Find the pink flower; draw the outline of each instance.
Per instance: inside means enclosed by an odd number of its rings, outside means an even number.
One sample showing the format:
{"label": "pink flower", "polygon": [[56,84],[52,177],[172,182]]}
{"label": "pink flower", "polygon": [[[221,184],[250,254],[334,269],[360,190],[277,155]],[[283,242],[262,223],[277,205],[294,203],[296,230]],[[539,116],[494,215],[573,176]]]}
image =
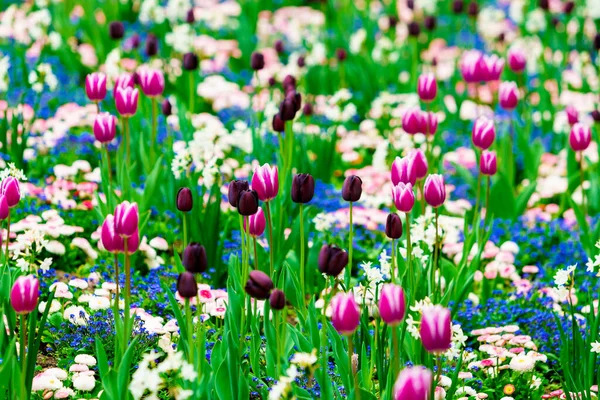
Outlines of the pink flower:
{"label": "pink flower", "polygon": [[101,113],[96,116],[93,128],[94,136],[99,142],[104,143],[108,143],[112,141],[115,137],[116,131],[116,124],[117,122],[116,117],[108,113]]}
{"label": "pink flower", "polygon": [[415,197],[413,189],[411,183],[406,184],[399,182],[396,186],[392,187],[392,198],[395,205],[398,211],[402,212],[407,213],[411,211],[414,205],[415,201]]}
{"label": "pink flower", "polygon": [[568,105],[565,110],[567,116],[568,122],[571,126],[578,122],[579,118],[577,109],[571,105]]}
{"label": "pink flower", "polygon": [[102,226],[101,231],[101,242],[103,246],[108,252],[115,253],[119,252],[124,246],[122,237],[116,234],[115,227],[115,221],[113,215],[109,214],[105,219]]}
{"label": "pink flower", "polygon": [[501,82],[499,89],[499,100],[500,106],[504,109],[508,111],[515,109],[518,103],[519,97],[518,88],[515,82]]}
{"label": "pink flower", "polygon": [[438,125],[438,118],[436,113],[432,112],[421,112],[420,122],[421,126],[418,131],[425,134],[428,136],[432,136],[436,133]]}
{"label": "pink flower", "polygon": [[415,163],[413,158],[409,157],[401,158],[397,156],[392,165],[391,172],[391,178],[393,185],[397,185],[399,183],[409,183],[413,186],[416,182],[417,177],[416,172],[417,174]]}
{"label": "pink flower", "polygon": [[382,319],[386,324],[393,326],[400,324],[405,316],[406,309],[404,292],[401,286],[393,284],[385,284],[382,289],[379,301],[379,312]]}
{"label": "pink flower", "polygon": [[481,153],[480,164],[480,171],[483,175],[492,176],[496,174],[497,170],[497,166],[496,153],[492,151],[492,152],[485,150]]}
{"label": "pink flower", "polygon": [[393,400],[425,400],[429,399],[429,393],[431,389],[433,378],[431,371],[421,367],[418,366],[410,368],[406,368],[401,371],[395,383],[393,391]]}
{"label": "pink flower", "polygon": [[426,157],[422,150],[418,149],[414,149],[409,153],[409,157],[413,159],[416,175],[417,180],[423,179],[427,174],[428,169],[428,165]]}
{"label": "pink flower", "polygon": [[16,177],[9,176],[4,179],[0,184],[0,192],[5,198],[9,208],[13,208],[19,203],[21,196],[19,182]]}
{"label": "pink flower", "polygon": [[525,54],[521,50],[516,48],[513,48],[508,51],[508,63],[509,67],[513,72],[520,73],[524,71],[526,66],[526,58]]}
{"label": "pink flower", "polygon": [[472,133],[472,140],[474,145],[479,148],[483,150],[488,149],[493,143],[495,139],[495,128],[494,121],[485,117],[479,117],[475,122],[473,126]]}
{"label": "pink flower", "polygon": [[161,71],[145,67],[139,69],[138,73],[140,86],[144,94],[149,97],[153,98],[162,95],[165,87],[165,83],[163,74]]}
{"label": "pink flower", "polygon": [[4,219],[8,218],[9,212],[10,212],[6,196],[0,193],[0,221],[4,220]]}
{"label": "pink flower", "polygon": [[133,116],[137,112],[138,102],[138,98],[139,94],[138,89],[134,89],[130,87],[126,87],[124,88],[117,88],[115,95],[115,102],[117,110],[120,115],[127,118]]}
{"label": "pink flower", "polygon": [[135,82],[133,76],[130,74],[123,74],[116,78],[115,83],[113,90],[113,97],[117,98],[116,97],[116,93],[118,89],[123,89],[128,87],[133,89],[135,86]]}
{"label": "pink flower", "polygon": [[[254,237],[260,236],[264,233],[266,225],[266,219],[263,211],[261,207],[259,207],[256,213],[245,218],[244,219],[244,230],[248,230],[250,235]],[[247,219],[249,223],[249,227],[247,227]]]}
{"label": "pink flower", "polygon": [[139,215],[137,203],[129,203],[128,201],[124,201],[115,208],[114,218],[115,224],[115,229],[116,234],[124,238],[133,236],[138,230]]}
{"label": "pink flower", "polygon": [[490,56],[486,55],[482,57],[483,64],[484,68],[483,72],[485,81],[498,81],[502,73],[504,66],[504,60],[496,55],[495,54]]}
{"label": "pink flower", "polygon": [[402,120],[402,127],[404,131],[410,134],[414,134],[419,133],[424,126],[423,120],[423,114],[421,110],[417,108],[409,108],[404,114]]}
{"label": "pink flower", "polygon": [[106,76],[101,73],[92,73],[86,76],[85,87],[86,94],[90,101],[97,102],[101,101],[105,98],[107,91],[106,87],[107,83]]}
{"label": "pink flower", "polygon": [[418,82],[417,91],[419,96],[422,101],[426,102],[430,102],[435,99],[437,92],[437,83],[435,77],[433,73],[428,73],[419,75]]}
{"label": "pink flower", "polygon": [[265,201],[269,201],[277,196],[279,187],[278,174],[278,170],[277,166],[271,167],[268,163],[255,169],[252,179],[252,189],[256,191],[260,200]]}
{"label": "pink flower", "polygon": [[462,58],[460,66],[461,73],[465,82],[470,83],[477,83],[485,79],[485,65],[483,60],[483,56],[481,52],[477,50],[470,50],[465,52]]}
{"label": "pink flower", "polygon": [[572,127],[569,137],[569,141],[571,148],[575,151],[582,151],[587,149],[591,142],[591,131],[589,127],[580,123],[575,123]]}
{"label": "pink flower", "polygon": [[452,332],[450,311],[440,305],[426,307],[422,311],[422,315],[420,331],[421,340],[425,349],[431,353],[443,353],[451,347]]}
{"label": "pink flower", "polygon": [[360,310],[356,302],[352,293],[345,294],[347,293],[340,292],[331,300],[332,324],[339,333],[345,335],[350,335],[354,333],[358,327],[360,320]]}
{"label": "pink flower", "polygon": [[431,206],[435,208],[439,207],[445,202],[446,196],[446,192],[444,180],[443,176],[438,174],[430,174],[427,178],[425,182],[423,190],[425,199],[427,203]]}
{"label": "pink flower", "polygon": [[10,295],[10,299],[11,305],[17,314],[27,314],[33,311],[37,306],[39,295],[39,281],[32,275],[27,276],[19,276],[12,287]]}

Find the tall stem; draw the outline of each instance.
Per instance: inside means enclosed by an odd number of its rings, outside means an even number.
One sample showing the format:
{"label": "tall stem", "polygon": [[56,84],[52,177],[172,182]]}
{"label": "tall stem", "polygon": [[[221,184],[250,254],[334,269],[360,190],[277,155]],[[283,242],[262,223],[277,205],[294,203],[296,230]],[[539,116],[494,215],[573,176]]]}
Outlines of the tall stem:
{"label": "tall stem", "polygon": [[390,357],[393,363],[392,366],[392,383],[397,376],[399,372],[399,358],[400,358],[398,342],[398,331],[397,333],[398,327],[396,326],[391,326],[392,333],[393,349],[393,353]]}
{"label": "tall stem", "polygon": [[189,298],[185,298],[185,309],[187,329],[188,343],[188,362],[194,366],[194,352],[193,333],[192,316],[191,311],[190,302]]}
{"label": "tall stem", "polygon": [[125,138],[126,154],[126,158],[127,164],[129,167],[131,158],[130,141],[130,129],[129,118],[125,116],[124,120],[125,130]]}
{"label": "tall stem", "polygon": [[348,348],[349,368],[349,372],[353,375],[354,385],[354,396],[355,400],[360,400],[360,393],[359,389],[357,371],[356,374],[353,370],[353,366],[352,359],[354,354],[353,343],[353,338],[354,334],[352,334],[348,336]]}
{"label": "tall stem", "polygon": [[124,351],[128,347],[128,343],[131,335],[130,322],[131,314],[130,316],[131,292],[131,275],[129,259],[128,246],[128,239],[126,236],[124,239],[125,267],[126,282],[125,285],[125,296],[124,325]]}
{"label": "tall stem", "polygon": [[582,206],[583,214],[587,219],[586,204],[586,199],[584,187],[584,166],[583,162],[584,158],[583,151],[579,151],[579,158],[580,180],[581,188],[582,202]]}
{"label": "tall stem", "polygon": [[413,295],[413,298],[416,298],[414,294],[416,290],[414,282],[415,277],[412,266],[412,248],[410,232],[410,213],[405,213],[406,219],[407,244],[407,259],[410,287],[411,294]]}
{"label": "tall stem", "polygon": [[[21,313],[20,320],[21,318],[20,335],[20,352],[21,370],[21,374],[22,394],[26,396],[26,384],[27,376],[26,369],[27,365],[26,360],[27,359],[26,354],[26,333],[27,329],[26,320],[26,315]],[[21,398],[25,399],[28,397],[23,397]]]}
{"label": "tall stem", "polygon": [[476,201],[473,213],[472,229],[475,231],[477,229],[477,225],[476,225],[478,220],[477,218],[479,214],[480,197],[481,187],[481,180],[482,176],[481,172],[478,172],[477,182],[476,189]]}
{"label": "tall stem", "polygon": [[[327,319],[326,312],[328,305],[328,299],[329,295],[327,292],[329,285],[329,279],[326,278],[325,286],[323,293],[323,307],[321,317],[321,353],[322,358],[321,365],[326,366],[327,364],[327,347],[328,349],[327,340]],[[323,374],[327,374],[326,368],[321,368]]]}
{"label": "tall stem", "polygon": [[108,145],[102,145],[105,149],[107,161],[107,166],[108,184],[107,203],[110,209],[111,208],[112,193],[112,170],[110,156]]}
{"label": "tall stem", "polygon": [[5,247],[5,267],[6,267],[5,271],[10,272],[8,269],[9,263],[9,249],[8,251],[9,246],[10,236],[11,221],[11,217],[10,208],[9,211],[7,221],[7,233]]}
{"label": "tall stem", "polygon": [[185,250],[186,247],[188,243],[188,234],[187,219],[187,215],[184,211],[182,218],[183,222],[183,249]]}
{"label": "tall stem", "polygon": [[348,264],[345,275],[345,286],[348,288],[350,284],[352,270],[353,264],[353,202],[350,202],[349,211],[349,237],[348,260]]}
{"label": "tall stem", "polygon": [[304,233],[303,210],[303,205],[304,204],[300,203],[300,277],[302,292],[303,303],[306,299],[305,276],[305,254],[304,248],[305,244],[304,237]]}
{"label": "tall stem", "polygon": [[392,239],[391,242],[392,246],[391,257],[391,277],[392,283],[396,283],[397,279],[399,282],[399,271],[396,264],[397,264],[395,258],[396,252],[395,239]]}
{"label": "tall stem", "polygon": [[119,300],[119,296],[120,292],[119,285],[120,287],[119,279],[120,271],[119,273],[119,268],[118,257],[116,253],[114,255],[115,280],[116,288],[116,300],[117,308],[116,306],[117,314],[115,315],[115,319],[118,313],[119,307],[118,308]]}
{"label": "tall stem", "polygon": [[152,130],[151,145],[150,143],[151,149],[151,154],[152,158],[151,158],[154,162],[156,151],[157,129],[157,101],[156,97],[152,97],[151,99],[152,105]]}
{"label": "tall stem", "polygon": [[259,269],[258,264],[257,247],[257,242],[256,237],[253,237],[254,256],[254,269],[257,270]]}
{"label": "tall stem", "polygon": [[[434,249],[433,248],[434,254],[434,261],[432,271],[432,280],[435,281],[435,274],[438,269],[438,252],[439,230],[438,231],[439,224],[439,208],[435,208],[435,234],[436,234],[435,238]],[[440,275],[438,279],[438,284],[440,283],[441,279],[441,270],[439,273]],[[438,285],[437,290],[442,290]],[[431,286],[435,288],[435,283]],[[433,295],[436,293],[434,289]],[[440,295],[441,298],[441,292]]]}
{"label": "tall stem", "polygon": [[189,110],[190,114],[193,114],[194,112],[195,89],[193,72],[189,72]]}
{"label": "tall stem", "polygon": [[272,219],[270,207],[270,201],[266,201],[265,204],[266,209],[267,213],[267,219],[269,231],[269,245],[270,267],[270,276],[274,277],[274,245],[273,240]]}

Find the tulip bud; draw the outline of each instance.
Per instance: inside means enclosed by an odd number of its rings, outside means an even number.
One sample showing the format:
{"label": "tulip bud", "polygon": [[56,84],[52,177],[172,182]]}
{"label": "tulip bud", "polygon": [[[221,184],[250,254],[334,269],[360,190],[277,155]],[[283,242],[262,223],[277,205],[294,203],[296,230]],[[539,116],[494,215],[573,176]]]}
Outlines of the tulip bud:
{"label": "tulip bud", "polygon": [[108,113],[101,113],[96,115],[93,127],[93,131],[95,139],[102,143],[108,143],[112,141],[115,137],[116,133],[116,125],[117,121],[116,117]]}
{"label": "tulip bud", "polygon": [[186,15],[186,23],[191,24],[193,24],[195,21],[195,17],[194,10],[193,8],[189,10],[188,11]]}
{"label": "tulip bud", "polygon": [[15,207],[19,202],[21,197],[20,190],[19,182],[16,177],[8,176],[0,183],[0,194],[4,195],[9,208]]}
{"label": "tulip bud", "polygon": [[254,190],[244,190],[240,192],[237,207],[239,215],[246,216],[254,215],[258,210],[258,200],[259,200],[257,192]]}
{"label": "tulip bud", "polygon": [[168,99],[164,99],[161,106],[161,110],[164,116],[167,117],[171,115],[172,113],[172,106]]}
{"label": "tulip bud", "polygon": [[416,177],[417,181],[426,177],[428,170],[428,166],[427,159],[425,155],[422,150],[418,149],[414,149],[409,153],[409,157],[413,160],[413,166],[415,170]]}
{"label": "tulip bud", "polygon": [[395,383],[393,391],[393,400],[428,400],[432,385],[433,380],[433,376],[430,370],[417,366],[410,368],[406,368],[401,371]]}
{"label": "tulip bud", "polygon": [[356,302],[352,293],[345,293],[341,292],[335,295],[331,301],[331,309],[332,323],[335,329],[342,335],[352,335],[358,327],[360,322],[360,310]]}
{"label": "tulip bud", "polygon": [[39,297],[39,280],[32,275],[27,276],[19,276],[13,285],[10,294],[10,299],[11,305],[17,314],[22,315],[31,313],[36,308]]}
{"label": "tulip bud", "polygon": [[206,271],[208,262],[205,247],[198,243],[192,242],[184,249],[183,255],[183,259],[182,263],[187,271],[193,273],[202,273]]}
{"label": "tulip bud", "polygon": [[303,114],[308,117],[309,115],[310,117],[313,113],[313,108],[312,104],[308,103],[305,103],[303,109]]}
{"label": "tulip bud", "polygon": [[244,219],[243,225],[245,231],[248,231],[251,236],[256,237],[260,236],[264,233],[266,225],[266,219],[263,211],[261,207],[259,207],[256,213],[247,217],[250,226],[246,227],[246,219]]}
{"label": "tulip bud", "polygon": [[111,39],[116,40],[123,38],[124,34],[124,26],[122,22],[118,21],[114,21],[109,24],[109,34],[111,38]]}
{"label": "tulip bud", "polygon": [[392,187],[392,197],[395,207],[401,212],[407,213],[411,212],[415,202],[415,197],[412,185],[411,183],[407,183],[399,182],[397,185]]}
{"label": "tulip bud", "polygon": [[129,87],[133,89],[135,85],[133,75],[129,74],[123,74],[118,76],[115,80],[115,82],[113,90],[113,96],[116,100],[117,92],[118,88],[124,88]]}
{"label": "tulip bud", "polygon": [[144,67],[139,69],[138,73],[140,81],[140,86],[144,94],[149,97],[152,98],[160,96],[163,92],[165,87],[165,82],[163,73],[159,70]]}
{"label": "tulip bud", "polygon": [[468,5],[467,12],[467,13],[469,16],[474,18],[477,17],[479,10],[478,4],[476,2],[472,2]]}
{"label": "tulip bud", "polygon": [[480,149],[485,150],[489,148],[493,143],[495,139],[495,128],[494,121],[485,117],[479,117],[475,122],[473,126],[472,133],[472,140],[474,145]]}
{"label": "tulip bud", "polygon": [[255,169],[252,179],[252,189],[256,191],[259,199],[263,201],[268,201],[276,197],[279,189],[278,170],[277,166],[271,167],[268,163]]}
{"label": "tulip bud", "polygon": [[430,353],[442,353],[449,349],[451,345],[452,333],[450,310],[449,310],[439,305],[425,307],[422,311],[422,316],[420,330],[420,335],[424,348]]}
{"label": "tulip bud", "polygon": [[188,52],[183,55],[183,69],[190,71],[197,70],[199,65],[199,60],[198,56],[194,53],[192,52]]}
{"label": "tulip bud", "polygon": [[409,36],[414,37],[418,37],[420,33],[420,28],[419,24],[415,21],[411,21],[408,25],[408,30]]}
{"label": "tulip bud", "polygon": [[416,108],[412,108],[407,110],[404,114],[402,118],[402,127],[405,132],[409,134],[414,134],[419,133],[425,124],[422,120],[423,115],[420,109]]}
{"label": "tulip bud", "polygon": [[564,5],[564,12],[567,14],[571,14],[573,11],[575,7],[575,5],[574,1],[568,0]]}
{"label": "tulip bud", "polygon": [[347,59],[347,53],[345,49],[339,48],[336,51],[336,59],[337,57],[338,61],[343,62]]}
{"label": "tulip bud", "polygon": [[229,204],[233,207],[237,207],[239,200],[239,196],[241,192],[245,190],[249,190],[249,185],[248,181],[242,180],[233,180],[228,187],[228,198]]}
{"label": "tulip bud", "polygon": [[178,275],[177,286],[177,291],[182,298],[186,299],[195,298],[198,294],[198,286],[195,277],[191,272],[186,271]]}
{"label": "tulip bud", "polygon": [[314,195],[315,187],[315,182],[313,177],[309,174],[296,174],[293,179],[292,185],[292,189],[291,193],[292,201],[296,203],[307,203],[311,201]]}
{"label": "tulip bud", "polygon": [[437,23],[436,18],[435,16],[426,16],[424,20],[424,25],[427,30],[432,31],[436,28]]}
{"label": "tulip bud", "polygon": [[304,56],[299,56],[297,60],[297,64],[299,68],[303,68],[306,64],[306,62]]}
{"label": "tulip bud", "polygon": [[520,50],[521,49],[515,48],[511,48],[508,52],[508,63],[509,67],[513,72],[517,73],[521,73],[525,70],[526,66],[526,62],[527,62],[525,53]]}
{"label": "tulip bud", "polygon": [[7,219],[10,211],[9,208],[6,196],[0,193],[0,221]]}
{"label": "tulip bud", "polygon": [[115,208],[114,218],[115,222],[115,232],[120,236],[126,238],[132,236],[138,229],[139,215],[137,203],[129,203],[128,201],[124,201]]}
{"label": "tulip bud", "polygon": [[600,33],[596,33],[596,34],[593,41],[593,46],[596,51],[600,50]]}
{"label": "tulip bud", "polygon": [[575,151],[582,151],[587,149],[591,142],[591,131],[589,127],[580,123],[576,123],[572,126],[569,137],[569,141],[571,148]]}
{"label": "tulip bud", "polygon": [[247,294],[254,298],[258,300],[265,300],[269,297],[274,286],[272,281],[270,277],[263,272],[258,270],[254,270],[249,273],[249,278],[245,286],[245,290]]}
{"label": "tulip bud", "polygon": [[440,207],[445,201],[446,196],[446,192],[444,180],[443,176],[438,174],[430,174],[427,178],[424,185],[424,196],[427,203],[431,206],[435,208]]}
{"label": "tulip bud", "polygon": [[284,52],[284,46],[283,41],[279,40],[277,40],[274,44],[274,48],[277,53],[280,54]]}
{"label": "tulip bud", "polygon": [[342,198],[346,201],[351,202],[355,202],[359,200],[361,196],[362,192],[362,182],[361,178],[355,175],[350,175],[345,179],[342,190]]}
{"label": "tulip bud", "polygon": [[279,112],[278,114],[283,121],[290,121],[294,119],[295,117],[296,110],[295,109],[295,105],[293,99],[286,96],[286,97],[280,104]]}
{"label": "tulip bud", "polygon": [[379,307],[379,313],[383,321],[390,326],[395,326],[401,323],[405,316],[406,307],[405,306],[405,295],[402,287],[394,284],[384,284],[380,294]]}
{"label": "tulip bud", "polygon": [[281,310],[285,307],[286,303],[286,299],[285,295],[283,291],[278,289],[274,289],[271,294],[269,298],[270,307],[274,310]]}
{"label": "tulip bud", "polygon": [[434,100],[436,96],[437,92],[437,83],[435,77],[433,73],[427,73],[419,75],[418,82],[417,91],[419,96],[422,101],[426,102],[430,102]]}
{"label": "tulip bud", "polygon": [[265,61],[264,56],[262,53],[258,52],[254,52],[251,56],[251,68],[256,71],[262,70],[263,69],[265,65]]}
{"label": "tulip bud", "polygon": [[502,82],[499,87],[499,91],[498,93],[500,106],[504,109],[508,111],[515,109],[518,103],[519,98],[518,89],[516,83],[512,82]]}
{"label": "tulip bud", "polygon": [[415,184],[417,179],[415,163],[414,159],[410,157],[403,157],[405,158],[396,157],[392,165],[391,172],[391,180],[394,185],[398,185],[398,183],[409,183],[413,186]]}
{"label": "tulip bud", "polygon": [[188,212],[192,210],[193,206],[193,200],[192,193],[190,189],[186,187],[183,187],[178,190],[176,201],[176,205],[178,210],[184,212]]}
{"label": "tulip bud", "polygon": [[568,105],[565,110],[567,116],[568,122],[571,126],[578,122],[579,118],[577,109],[571,105]]}
{"label": "tulip bud", "polygon": [[385,229],[386,236],[391,239],[399,239],[402,235],[402,222],[399,216],[395,213],[390,213],[387,217]]}
{"label": "tulip bud", "polygon": [[469,50],[464,53],[461,60],[460,67],[461,73],[465,82],[470,83],[477,83],[484,80],[485,70],[484,62],[482,53],[477,50]]}
{"label": "tulip bud", "polygon": [[483,72],[483,76],[484,80],[488,82],[493,81],[498,81],[502,73],[504,66],[504,60],[496,55],[484,55],[482,58]]}
{"label": "tulip bud", "polygon": [[286,75],[286,76],[282,82],[282,88],[283,86],[285,92],[291,91],[296,89],[296,79],[292,76],[290,75]]}
{"label": "tulip bud", "polygon": [[452,3],[453,11],[455,14],[459,14],[463,12],[464,10],[464,1],[462,0],[454,0],[453,5]]}
{"label": "tulip bud", "polygon": [[97,102],[101,101],[105,98],[107,91],[106,85],[107,83],[106,79],[106,75],[99,73],[93,73],[86,76],[85,87],[86,95],[90,101]]}
{"label": "tulip bud", "polygon": [[158,52],[158,41],[157,37],[153,34],[148,34],[146,41],[146,43],[145,50],[148,57],[152,57],[156,55]]}
{"label": "tulip bud", "polygon": [[115,103],[117,110],[121,116],[125,117],[129,117],[133,116],[137,112],[138,102],[138,98],[139,94],[138,89],[133,89],[130,87],[123,88],[117,88],[115,95]]}
{"label": "tulip bud", "polygon": [[422,112],[419,119],[420,126],[418,131],[425,134],[428,136],[432,136],[436,133],[438,125],[438,118],[436,113],[432,112]]}
{"label": "tulip bud", "polygon": [[480,171],[483,175],[492,176],[496,174],[497,170],[497,164],[496,153],[485,150],[481,153],[480,164]]}
{"label": "tulip bud", "polygon": [[115,225],[114,216],[110,214],[106,216],[101,229],[101,242],[104,248],[109,252],[113,254],[119,252],[124,248],[123,239],[116,233],[115,229]]}
{"label": "tulip bud", "polygon": [[283,119],[281,117],[279,113],[278,113],[273,116],[272,125],[273,130],[277,132],[284,132],[285,130],[285,123]]}
{"label": "tulip bud", "polygon": [[326,245],[324,244],[320,251],[318,259],[318,267],[320,272],[333,277],[337,277],[348,264],[348,255],[346,251],[332,245]]}

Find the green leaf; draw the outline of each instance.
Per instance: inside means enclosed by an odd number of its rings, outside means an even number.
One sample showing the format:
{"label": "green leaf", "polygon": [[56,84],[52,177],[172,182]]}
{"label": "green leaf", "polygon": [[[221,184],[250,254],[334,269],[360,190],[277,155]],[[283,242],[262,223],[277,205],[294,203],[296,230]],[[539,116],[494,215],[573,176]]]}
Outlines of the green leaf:
{"label": "green leaf", "polygon": [[503,173],[499,173],[497,178],[491,189],[489,204],[489,211],[498,218],[512,219],[516,217],[516,205],[515,198],[512,187],[508,180]]}

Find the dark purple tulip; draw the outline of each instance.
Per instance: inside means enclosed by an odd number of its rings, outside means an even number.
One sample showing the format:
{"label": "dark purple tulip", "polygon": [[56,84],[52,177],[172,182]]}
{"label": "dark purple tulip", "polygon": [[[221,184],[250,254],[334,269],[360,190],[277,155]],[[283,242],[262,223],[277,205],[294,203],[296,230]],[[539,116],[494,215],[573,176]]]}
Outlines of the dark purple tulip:
{"label": "dark purple tulip", "polygon": [[189,299],[198,296],[198,287],[194,276],[191,272],[185,271],[178,276],[177,285],[177,291],[181,297],[185,299]]}
{"label": "dark purple tulip", "polygon": [[420,28],[418,23],[415,21],[413,21],[409,23],[408,27],[408,31],[410,36],[415,37],[419,36],[420,32]]}
{"label": "dark purple tulip", "polygon": [[147,56],[151,57],[157,54],[158,52],[158,41],[157,37],[153,34],[148,34],[146,41],[146,52]]}
{"label": "dark purple tulip", "polygon": [[178,190],[176,201],[176,205],[178,210],[184,212],[188,212],[192,210],[193,206],[193,198],[192,193],[190,189],[186,187],[183,187]]}
{"label": "dark purple tulip", "polygon": [[233,207],[237,207],[238,202],[240,193],[245,190],[249,190],[249,182],[244,180],[233,180],[228,187],[228,198],[229,204]]}
{"label": "dark purple tulip", "polygon": [[277,40],[274,45],[274,48],[278,54],[280,54],[284,52],[284,46],[283,41],[279,40]]}
{"label": "dark purple tulip", "polygon": [[596,110],[595,110],[593,111],[592,111],[591,115],[595,123],[596,121],[596,123],[600,122],[600,111]]}
{"label": "dark purple tulip", "polygon": [[172,114],[172,106],[168,99],[165,99],[162,103],[161,108],[163,115],[168,117],[169,116]]}
{"label": "dark purple tulip", "polygon": [[571,14],[574,9],[575,5],[576,4],[572,1],[567,1],[564,5],[564,12],[567,14]]}
{"label": "dark purple tulip", "polygon": [[183,55],[183,69],[188,70],[188,71],[197,70],[199,65],[199,61],[198,57],[195,53],[191,52],[190,52]]}
{"label": "dark purple tulip", "polygon": [[391,239],[399,239],[402,235],[402,222],[400,217],[395,213],[390,213],[387,218],[386,222],[385,231],[387,237]]}
{"label": "dark purple tulip", "polygon": [[296,174],[293,179],[291,195],[292,199],[295,203],[307,203],[311,201],[314,195],[315,186],[315,182],[313,177],[309,174]]}
{"label": "dark purple tulip", "polygon": [[272,122],[272,126],[274,131],[279,132],[284,132],[285,130],[285,123],[284,121],[279,114],[280,113],[278,113],[274,115]]}
{"label": "dark purple tulip", "polygon": [[268,84],[270,88],[271,87],[275,86],[277,82],[275,78],[274,77],[270,77],[268,80]]}
{"label": "dark purple tulip", "polygon": [[202,273],[206,271],[207,267],[207,260],[206,251],[204,247],[198,243],[190,243],[185,249],[183,255],[183,260],[182,262],[186,270],[187,271],[193,273]]}
{"label": "dark purple tulip", "polygon": [[286,300],[285,295],[283,291],[278,289],[274,289],[270,295],[269,299],[270,307],[274,310],[281,310],[285,307],[286,303]]}
{"label": "dark purple tulip", "polygon": [[305,103],[303,109],[303,114],[306,116],[311,116],[313,113],[313,107],[311,103]]}
{"label": "dark purple tulip", "polygon": [[296,88],[296,80],[293,76],[289,75],[287,75],[282,82],[282,88],[283,86],[285,92],[287,92],[291,90],[295,90]]}
{"label": "dark purple tulip", "polygon": [[336,58],[341,62],[345,61],[347,58],[347,53],[345,49],[339,48],[336,51]]}
{"label": "dark purple tulip", "polygon": [[264,56],[262,53],[258,52],[254,52],[251,56],[251,68],[256,71],[263,69],[265,65],[265,61]]}
{"label": "dark purple tulip", "polygon": [[459,14],[463,12],[464,10],[464,1],[462,0],[455,0],[453,3],[453,11],[455,14]]}
{"label": "dark purple tulip", "polygon": [[436,18],[435,16],[426,16],[424,20],[424,25],[427,30],[432,31],[436,28],[437,23]]}
{"label": "dark purple tulip", "polygon": [[471,17],[477,17],[479,10],[478,4],[476,2],[472,2],[468,5],[467,14]]}
{"label": "dark purple tulip", "polygon": [[189,24],[193,24],[195,21],[194,9],[192,7],[187,13],[186,18],[186,22]]}
{"label": "dark purple tulip", "polygon": [[299,56],[297,62],[298,67],[302,68],[306,65],[304,56]]}
{"label": "dark purple tulip", "polygon": [[257,270],[252,270],[249,275],[249,278],[245,286],[245,290],[247,294],[256,299],[260,300],[264,300],[268,298],[272,291],[274,286],[272,280],[268,275],[261,271]]}
{"label": "dark purple tulip", "polygon": [[320,272],[326,274],[326,275],[335,277],[339,275],[343,269],[348,265],[348,256],[347,252],[333,245],[326,245],[324,244],[320,251],[318,259],[318,265]]}
{"label": "dark purple tulip", "polygon": [[243,190],[239,195],[238,204],[237,208],[239,213],[244,216],[248,216],[253,215],[258,211],[258,193],[254,190]]}
{"label": "dark purple tulip", "polygon": [[342,196],[345,201],[354,202],[358,201],[360,199],[362,192],[362,182],[361,178],[355,175],[351,175],[346,178],[343,185],[342,192]]}
{"label": "dark purple tulip", "polygon": [[283,121],[290,121],[294,119],[296,111],[295,107],[294,98],[285,96],[287,97],[281,102],[278,114]]}
{"label": "dark purple tulip", "polygon": [[118,21],[114,21],[110,23],[109,28],[109,34],[111,38],[111,39],[116,40],[123,38],[124,34],[124,26],[122,22]]}

